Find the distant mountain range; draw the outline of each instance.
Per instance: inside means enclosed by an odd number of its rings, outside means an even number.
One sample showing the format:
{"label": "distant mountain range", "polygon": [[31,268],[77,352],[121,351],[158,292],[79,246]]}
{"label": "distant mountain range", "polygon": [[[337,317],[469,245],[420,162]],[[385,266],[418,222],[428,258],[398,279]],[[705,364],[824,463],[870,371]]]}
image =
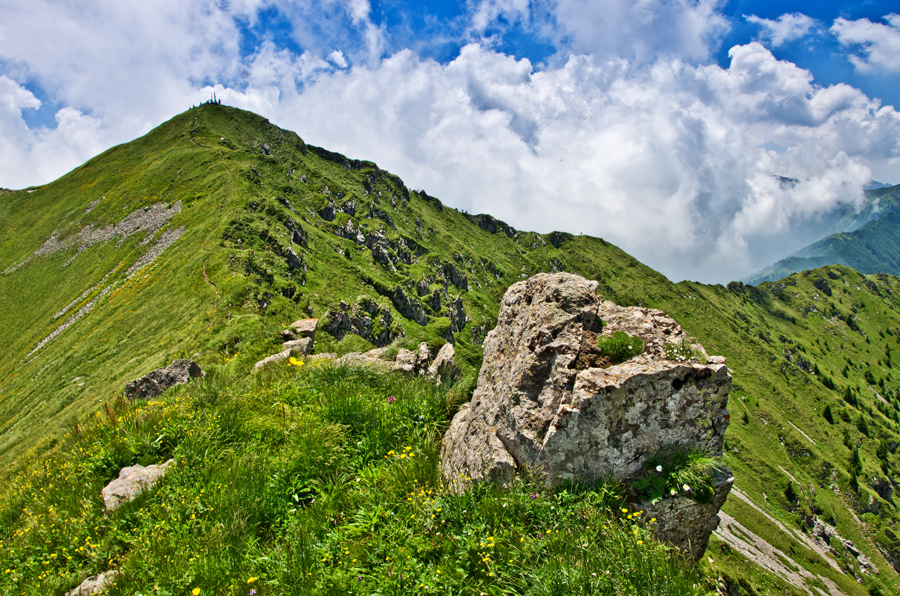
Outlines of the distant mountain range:
{"label": "distant mountain range", "polygon": [[866,201],[863,208],[858,212],[848,207],[843,215],[829,227],[822,238],[787,257],[744,279],[743,282],[755,285],[767,281],[776,281],[794,273],[829,265],[839,264],[851,267],[865,274],[884,273],[900,275],[900,185],[883,186],[866,191]]}

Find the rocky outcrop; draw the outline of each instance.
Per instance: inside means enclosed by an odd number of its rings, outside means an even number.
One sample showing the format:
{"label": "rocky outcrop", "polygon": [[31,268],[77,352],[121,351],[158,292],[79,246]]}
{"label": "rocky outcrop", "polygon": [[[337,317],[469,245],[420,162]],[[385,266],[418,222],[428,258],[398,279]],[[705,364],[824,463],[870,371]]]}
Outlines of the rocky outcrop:
{"label": "rocky outcrop", "polygon": [[[319,210],[319,214],[324,220],[329,221],[334,221],[336,216],[333,199],[329,198],[328,202],[323,208]],[[327,191],[327,186],[324,190]]]}
{"label": "rocky outcrop", "polygon": [[255,363],[254,368],[258,370],[270,364],[287,360],[292,357],[304,357],[312,352],[318,319],[311,319],[295,320],[290,326],[282,331],[280,336],[283,341],[282,350],[278,353],[267,357]]}
{"label": "rocky outcrop", "polygon": [[86,579],[77,587],[69,592],[64,596],[91,596],[108,592],[113,583],[119,574],[119,570],[111,570],[99,575],[90,577]]}
{"label": "rocky outcrop", "polygon": [[154,370],[145,376],[127,383],[123,393],[130,398],[151,398],[174,386],[186,383],[191,379],[204,375],[199,366],[191,360],[183,359],[177,359],[168,366]]}
{"label": "rocky outcrop", "polygon": [[461,296],[458,296],[455,301],[451,304],[449,316],[451,320],[451,328],[453,332],[458,332],[462,330],[471,319],[470,319],[465,310]]}
{"label": "rocky outcrop", "polygon": [[[502,484],[511,480],[521,465],[541,472],[548,486],[566,481],[591,482],[607,477],[626,482],[640,474],[647,458],[674,447],[720,456],[729,415],[725,409],[731,381],[723,358],[708,358],[675,321],[657,309],[620,307],[597,296],[597,283],[567,273],[540,274],[511,286],[501,302],[498,325],[485,338],[483,364],[473,398],[455,416],[442,444],[441,471],[451,490],[464,490],[470,480],[490,479]],[[696,524],[706,532],[703,544],[717,523],[712,512],[700,507],[690,511],[678,503],[661,500],[659,528],[677,529],[689,516],[697,516]],[[619,330],[643,339],[643,353],[614,366],[597,345],[599,337],[610,337]],[[693,357],[679,362],[666,359],[668,345],[693,346]],[[676,545],[680,539],[669,530],[662,530]],[[701,542],[694,531],[689,532],[692,545]],[[724,495],[731,483],[726,480],[719,483]]]}
{"label": "rocky outcrop", "polygon": [[118,478],[109,483],[101,492],[106,510],[111,512],[126,502],[130,502],[145,491],[153,487],[165,474],[167,468],[175,461],[170,459],[166,463],[147,466],[136,465],[121,469]]}
{"label": "rocky outcrop", "polygon": [[681,494],[662,499],[654,503],[647,501],[641,501],[634,506],[636,510],[642,511],[645,519],[657,519],[652,529],[657,538],[674,546],[694,560],[698,560],[706,549],[711,535],[716,529],[720,520],[718,513],[725,501],[734,483],[734,478],[729,472],[724,473],[714,473],[712,485],[713,495],[709,501],[704,503]]}
{"label": "rocky outcrop", "polygon": [[286,262],[291,271],[298,270],[306,271],[306,267],[303,262],[299,255],[296,253],[292,247],[288,247],[285,252],[285,256]]}
{"label": "rocky outcrop", "polygon": [[445,380],[450,381],[458,377],[460,373],[460,369],[455,361],[455,350],[452,343],[446,343],[440,349],[428,368],[427,375],[429,379],[438,384],[442,384]]}
{"label": "rocky outcrop", "polygon": [[335,230],[335,234],[341,237],[355,242],[359,245],[364,244],[365,240],[360,227],[360,230],[354,226],[352,219],[349,219],[344,226],[340,226]]}
{"label": "rocky outcrop", "polygon": [[815,515],[803,515],[802,520],[819,546],[833,554],[838,560],[842,559],[839,547],[855,559],[860,573],[867,574],[879,574],[880,570],[868,557],[859,550],[853,542],[842,537],[835,527],[825,522]]}
{"label": "rocky outcrop", "polygon": [[395,371],[413,375],[427,375],[431,380],[440,383],[442,379],[449,380],[458,376],[459,370],[454,357],[455,353],[451,344],[445,344],[432,362],[431,353],[427,343],[421,342],[416,351],[403,348],[394,351],[387,347],[378,348],[364,352],[353,352],[337,358],[332,355],[321,355],[320,357],[333,359],[338,365],[351,365],[371,367],[381,372]]}
{"label": "rocky outcrop", "polygon": [[366,297],[360,297],[352,307],[341,301],[338,306],[327,311],[323,319],[323,329],[339,341],[349,333],[357,335],[369,341],[377,346],[386,346],[403,334],[401,326],[393,321],[393,317],[389,309]]}
{"label": "rocky outcrop", "polygon": [[410,319],[423,326],[428,322],[423,308],[421,304],[406,295],[401,286],[397,286],[394,291],[392,297],[392,302],[399,312],[406,318]]}
{"label": "rocky outcrop", "polygon": [[453,262],[444,264],[442,269],[445,279],[452,285],[461,290],[468,290],[468,278],[465,272],[458,269]]}

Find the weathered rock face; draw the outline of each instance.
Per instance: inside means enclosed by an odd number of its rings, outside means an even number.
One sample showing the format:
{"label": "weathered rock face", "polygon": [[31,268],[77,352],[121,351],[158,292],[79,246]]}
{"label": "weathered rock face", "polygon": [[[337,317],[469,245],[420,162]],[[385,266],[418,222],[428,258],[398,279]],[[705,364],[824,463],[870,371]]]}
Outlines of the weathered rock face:
{"label": "weathered rock face", "polygon": [[169,460],[163,464],[151,465],[146,467],[138,465],[123,468],[120,472],[118,477],[101,490],[106,511],[112,511],[121,505],[134,499],[146,490],[152,488],[165,473],[167,467],[171,465],[174,460]]}
{"label": "weathered rock face", "polygon": [[[696,449],[720,457],[728,415],[725,408],[731,380],[722,358],[709,358],[710,364],[666,360],[666,344],[688,344],[692,342],[679,325],[662,311],[639,307],[623,308],[596,296],[597,283],[569,273],[540,274],[510,287],[501,304],[498,323],[484,342],[484,361],[472,401],[456,414],[442,444],[441,467],[445,480],[455,491],[464,489],[468,479],[508,482],[523,464],[542,471],[549,486],[566,480],[590,482],[606,477],[626,481],[641,472],[644,460],[666,448]],[[625,331],[644,340],[644,353],[613,367],[597,346],[598,336],[611,336],[615,331]],[[715,528],[714,511],[697,510],[690,514],[672,504],[672,516],[682,519],[695,514],[703,519],[698,523],[710,532]],[[708,360],[701,346],[694,344],[697,360]],[[658,515],[661,528],[668,522]]]}
{"label": "weathered rock face", "polygon": [[202,376],[203,374],[199,366],[191,360],[183,359],[177,359],[168,366],[152,371],[145,376],[127,383],[124,390],[126,396],[132,398],[151,398],[176,385],[187,383],[190,379]]}
{"label": "weathered rock face", "polygon": [[682,495],[662,499],[655,503],[644,501],[637,504],[636,508],[643,511],[643,516],[647,519],[658,519],[652,528],[657,539],[675,546],[682,552],[694,560],[699,560],[708,545],[709,538],[718,526],[720,519],[717,515],[734,483],[734,477],[727,471],[714,475],[712,486],[714,493],[709,503],[702,503]]}

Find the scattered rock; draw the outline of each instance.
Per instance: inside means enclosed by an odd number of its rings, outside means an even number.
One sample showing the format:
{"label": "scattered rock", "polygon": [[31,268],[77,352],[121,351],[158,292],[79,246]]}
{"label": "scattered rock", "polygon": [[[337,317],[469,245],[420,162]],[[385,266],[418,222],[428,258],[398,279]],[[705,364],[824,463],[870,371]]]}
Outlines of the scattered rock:
{"label": "scattered rock", "polygon": [[282,333],[282,337],[285,341],[289,341],[298,339],[307,338],[314,340],[316,328],[319,320],[314,318],[296,320],[286,329]]}
{"label": "scattered rock", "polygon": [[875,476],[869,482],[870,487],[883,499],[889,503],[893,504],[892,495],[894,488],[892,483],[888,479]]}
{"label": "scattered rock", "polygon": [[302,246],[304,248],[308,248],[308,238],[306,232],[299,226],[290,229],[291,235],[291,242],[298,245]]}
{"label": "scattered rock", "polygon": [[[720,456],[729,416],[725,408],[732,380],[724,363],[702,364],[665,360],[665,344],[693,340],[663,311],[635,307],[623,308],[596,296],[597,283],[568,273],[540,274],[511,286],[502,299],[498,324],[485,339],[483,364],[472,400],[458,412],[444,438],[441,453],[441,470],[452,490],[464,490],[470,480],[488,479],[502,484],[511,480],[521,465],[543,472],[547,486],[565,481],[594,482],[605,477],[626,481],[641,473],[645,459],[672,445]],[[597,338],[623,330],[644,340],[644,353],[613,367],[597,347]],[[692,543],[705,543],[716,522],[703,507],[690,510],[675,502],[661,505],[660,528],[677,528],[689,513],[699,517],[690,523],[707,534],[702,540],[693,528],[689,532]],[[681,538],[674,534],[661,537],[678,544]],[[731,482],[721,481],[722,500]]]}
{"label": "scattered rock", "polygon": [[428,378],[440,385],[444,380],[453,380],[460,374],[460,370],[455,361],[455,349],[451,343],[446,343],[441,347],[427,371]]}
{"label": "scattered rock", "polygon": [[310,353],[313,347],[313,340],[310,338],[302,338],[300,339],[287,341],[282,344],[283,350],[293,351],[298,355],[304,356]]}
{"label": "scattered rock", "polygon": [[426,342],[421,342],[418,347],[417,356],[416,369],[419,374],[424,374],[427,372],[431,358],[431,352]]}
{"label": "scattered rock", "polygon": [[[254,364],[254,369],[258,370],[270,364],[288,359],[293,356],[300,356],[305,355],[305,351],[301,353],[297,348],[288,348],[276,354],[269,356]],[[306,340],[297,340],[302,341]]]}
{"label": "scattered rock", "polygon": [[410,374],[416,374],[417,356],[414,352],[407,349],[400,349],[396,356],[392,370],[404,372]]}
{"label": "scattered rock", "polygon": [[470,319],[465,310],[461,296],[458,296],[451,306],[449,315],[451,320],[451,328],[453,332],[458,332],[462,330],[471,319]]}
{"label": "scattered rock", "polygon": [[165,475],[167,467],[175,461],[171,459],[162,464],[146,466],[135,465],[121,469],[118,477],[101,490],[106,511],[113,511],[121,505],[134,499],[146,490],[151,488]]}
{"label": "scattered rock", "polygon": [[119,574],[119,570],[110,570],[99,575],[90,577],[86,579],[77,587],[69,592],[64,596],[91,596],[107,592],[112,585],[114,581]]}
{"label": "scattered rock", "polygon": [[459,271],[453,263],[448,263],[443,265],[442,269],[445,279],[451,283],[454,286],[461,290],[468,290],[468,281],[466,273]]}
{"label": "scattered rock", "polygon": [[573,235],[569,233],[554,231],[548,235],[548,240],[555,248],[559,249],[562,244],[567,241],[574,239]]}
{"label": "scattered rock", "polygon": [[140,378],[127,383],[123,393],[130,398],[151,398],[176,385],[187,383],[190,379],[203,376],[201,369],[194,361],[186,359],[176,359],[169,366],[157,369]]}
{"label": "scattered rock", "polygon": [[285,259],[288,266],[290,270],[299,270],[306,271],[306,267],[303,262],[301,258],[292,247],[288,247],[285,252],[286,252]]}

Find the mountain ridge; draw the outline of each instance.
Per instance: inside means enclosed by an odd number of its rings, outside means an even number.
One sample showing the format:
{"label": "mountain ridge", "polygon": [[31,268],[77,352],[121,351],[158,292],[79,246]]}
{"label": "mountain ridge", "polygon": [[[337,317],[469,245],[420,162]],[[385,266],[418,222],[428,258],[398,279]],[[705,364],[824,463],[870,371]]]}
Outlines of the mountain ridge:
{"label": "mountain ridge", "polygon": [[[884,486],[894,487],[898,458],[891,444],[900,431],[900,377],[894,370],[891,351],[900,348],[900,282],[890,275],[865,275],[841,266],[823,267],[759,285],[674,283],[602,239],[559,232],[544,235],[517,230],[489,215],[463,214],[365,160],[355,160],[308,144],[257,115],[225,106],[205,105],[184,112],[135,141],[108,150],[48,186],[2,194],[0,206],[0,339],[9,348],[0,355],[0,452],[5,469],[51,448],[55,440],[100,411],[131,380],[180,356],[195,357],[205,370],[224,371],[262,386],[268,381],[249,372],[255,362],[273,350],[282,327],[297,318],[315,316],[326,329],[343,302],[359,321],[337,335],[319,331],[316,351],[348,352],[376,346],[455,342],[460,363],[471,372],[480,365],[482,337],[495,325],[499,302],[508,285],[538,272],[564,270],[598,281],[602,297],[626,306],[641,305],[664,309],[711,352],[726,356],[734,374],[733,420],[725,437],[725,463],[734,470],[741,496],[727,500],[724,512],[812,574],[827,578],[847,594],[894,590],[899,582],[891,557],[900,560],[896,510]],[[816,593],[792,585],[774,571],[747,565],[745,555],[722,539],[713,539],[704,569],[745,595],[769,589],[784,593]],[[868,573],[850,550],[838,546],[821,554],[786,530],[822,519],[879,566],[880,574]],[[122,222],[154,210],[172,212],[166,224],[125,234]],[[91,303],[89,310],[33,353],[34,348]],[[54,237],[62,250],[37,255],[15,269]],[[184,231],[149,261],[150,250],[179,229]],[[113,230],[108,239],[89,244],[97,230]]]}

